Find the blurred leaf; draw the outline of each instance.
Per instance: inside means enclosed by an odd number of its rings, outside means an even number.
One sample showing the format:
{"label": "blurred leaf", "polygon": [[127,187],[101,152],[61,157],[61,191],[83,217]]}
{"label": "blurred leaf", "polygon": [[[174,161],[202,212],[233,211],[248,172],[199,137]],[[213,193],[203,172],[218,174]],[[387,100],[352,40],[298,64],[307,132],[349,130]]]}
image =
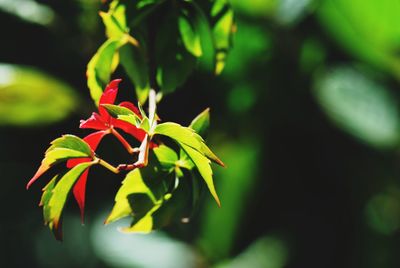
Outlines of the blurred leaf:
{"label": "blurred leaf", "polygon": [[282,268],[287,266],[288,260],[289,251],[286,243],[279,238],[271,236],[272,237],[263,237],[252,243],[245,251],[241,253],[236,257],[230,260],[226,261],[221,264],[216,266],[216,268],[241,268],[245,267],[266,268]]}
{"label": "blurred leaf", "polygon": [[251,24],[243,20],[238,20],[238,32],[232,37],[233,39],[234,45],[229,52],[229,56],[226,62],[226,66],[223,73],[230,79],[240,80],[241,84],[249,75],[253,75],[253,69],[248,67],[260,62],[263,63],[271,57],[272,47],[272,38],[270,33],[265,29],[259,25]]}
{"label": "blurred leaf", "polygon": [[63,135],[63,136],[51,142],[51,146],[46,150],[45,157],[42,161],[41,165],[31,180],[27,183],[27,189],[33,183],[44,173],[48,170],[54,165],[63,161],[74,158],[79,158],[92,157],[93,155],[92,151],[88,144],[84,141],[76,136],[70,135]]}
{"label": "blurred leaf", "polygon": [[19,126],[47,124],[56,122],[63,119],[79,105],[77,96],[71,88],[66,84],[42,72],[29,67],[5,64],[0,64],[0,125],[15,125]]}
{"label": "blurred leaf", "polygon": [[378,84],[354,69],[347,67],[338,67],[330,70],[317,77],[315,90],[314,92],[319,103],[325,112],[336,125],[354,136],[371,145],[381,148],[391,148],[396,147],[399,143],[399,116],[398,105],[395,99],[386,88]]}
{"label": "blurred leaf", "polygon": [[55,15],[54,11],[48,6],[39,3],[33,0],[0,0],[0,10],[7,12],[16,16],[23,20],[31,23],[35,23],[46,26],[51,24],[54,21]]}
{"label": "blurred leaf", "polygon": [[378,232],[382,234],[388,235],[392,235],[400,229],[400,192],[398,188],[392,187],[387,191],[378,194],[374,196],[368,201],[365,212],[366,212],[366,218],[371,228]]}
{"label": "blurred leaf", "polygon": [[241,0],[230,0],[231,3],[235,11],[239,13],[245,14],[252,17],[266,17],[270,16],[276,11],[277,5],[278,4],[280,0],[249,0],[245,1]]}
{"label": "blurred leaf", "polygon": [[400,18],[398,15],[400,11],[400,3],[396,0],[369,1],[357,0],[325,0],[320,3],[317,10],[318,19],[322,25],[339,44],[356,57],[387,71],[392,72],[395,76],[400,77],[400,60],[399,56],[400,24]]}
{"label": "blurred leaf", "polygon": [[73,186],[78,179],[86,169],[96,163],[94,162],[88,162],[79,164],[70,170],[61,178],[52,191],[52,194],[48,203],[48,211],[44,214],[48,217],[45,218],[45,223],[48,224],[49,228],[54,231],[56,238],[60,240],[62,239],[62,234],[61,229],[60,218],[68,196]]}
{"label": "blurred leaf", "polygon": [[310,38],[305,40],[302,46],[300,54],[299,62],[301,70],[305,73],[310,73],[316,70],[319,66],[323,64],[327,55],[326,49],[324,47],[319,41],[313,38]]}
{"label": "blurred leaf", "polygon": [[201,136],[204,137],[205,134],[209,127],[210,123],[210,112],[209,114],[210,109],[208,108],[202,112],[195,118],[192,121],[189,127],[190,128],[192,129]]}
{"label": "blurred leaf", "polygon": [[220,74],[224,67],[228,52],[232,45],[232,37],[235,30],[234,20],[234,16],[232,8],[227,0],[215,0],[211,9],[211,13],[212,27],[214,45],[216,50],[216,66],[215,73]]}
{"label": "blurred leaf", "polygon": [[237,140],[230,142],[224,139],[219,145],[219,150],[226,161],[229,168],[223,170],[216,170],[216,177],[219,178],[217,186],[221,195],[222,209],[217,208],[212,202],[208,202],[203,211],[203,215],[201,229],[199,239],[202,251],[204,251],[209,260],[221,260],[229,257],[234,246],[234,242],[240,235],[239,231],[245,218],[247,217],[249,212],[247,208],[257,186],[258,173],[262,162],[261,152],[262,148],[262,140],[253,137],[245,136],[243,141]]}
{"label": "blurred leaf", "polygon": [[292,25],[298,22],[305,14],[311,3],[312,3],[316,0],[279,0],[278,2],[276,11],[274,15],[275,19],[281,24],[286,25]]}
{"label": "blurred leaf", "polygon": [[200,57],[202,55],[202,51],[200,35],[200,30],[201,16],[196,8],[191,5],[191,2],[182,2],[186,5],[181,9],[181,13],[178,19],[178,24],[183,43],[187,50],[196,57]]}
{"label": "blurred leaf", "polygon": [[120,48],[120,59],[121,63],[125,70],[128,76],[135,86],[136,94],[138,100],[141,104],[145,103],[149,93],[150,88],[149,77],[148,65],[145,58],[145,54],[143,50],[143,46],[135,46],[129,43]]}

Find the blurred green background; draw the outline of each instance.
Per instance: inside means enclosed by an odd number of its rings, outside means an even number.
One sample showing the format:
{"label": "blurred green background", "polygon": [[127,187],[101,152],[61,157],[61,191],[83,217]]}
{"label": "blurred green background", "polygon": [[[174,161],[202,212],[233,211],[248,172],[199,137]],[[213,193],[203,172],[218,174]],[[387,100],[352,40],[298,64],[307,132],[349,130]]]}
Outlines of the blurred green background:
{"label": "blurred green background", "polygon": [[[78,129],[79,120],[87,117],[94,108],[86,86],[86,64],[104,39],[104,32],[98,12],[101,1],[0,0],[1,41],[0,46],[0,209],[1,267],[198,267],[236,268],[333,267],[399,267],[400,230],[400,90],[400,2],[396,0],[230,0],[236,13],[237,31],[226,68],[220,77],[213,77],[201,63],[182,89],[165,97],[159,108],[161,118],[187,125],[193,117],[207,107],[211,107],[212,118],[209,142],[227,165],[228,169],[216,168],[215,180],[223,206],[218,209],[210,196],[205,192],[204,201],[188,224],[178,224],[150,235],[123,235],[117,231],[117,225],[103,226],[103,221],[113,204],[113,198],[120,184],[120,177],[94,168],[88,182],[86,225],[81,227],[77,205],[70,201],[64,219],[65,242],[57,242],[42,222],[41,210],[37,204],[45,178],[28,192],[24,187],[37,168],[50,141],[62,134],[70,133],[82,136],[87,132]],[[116,157],[123,152],[111,137],[100,149],[105,155],[111,150]],[[134,90],[122,82],[121,93],[133,99]]]}

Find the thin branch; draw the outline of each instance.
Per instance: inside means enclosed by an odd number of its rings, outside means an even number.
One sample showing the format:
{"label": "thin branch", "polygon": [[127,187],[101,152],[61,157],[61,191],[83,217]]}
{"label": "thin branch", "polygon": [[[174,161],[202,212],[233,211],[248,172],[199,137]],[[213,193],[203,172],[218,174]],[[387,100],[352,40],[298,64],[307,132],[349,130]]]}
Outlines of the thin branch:
{"label": "thin branch", "polygon": [[132,148],[132,147],[128,142],[118,131],[113,128],[111,128],[111,132],[121,143],[128,152],[130,154],[138,153],[139,151],[139,149],[137,148]]}
{"label": "thin branch", "polygon": [[97,163],[101,165],[112,172],[116,174],[119,174],[120,172],[120,170],[107,162],[99,158],[96,158]]}

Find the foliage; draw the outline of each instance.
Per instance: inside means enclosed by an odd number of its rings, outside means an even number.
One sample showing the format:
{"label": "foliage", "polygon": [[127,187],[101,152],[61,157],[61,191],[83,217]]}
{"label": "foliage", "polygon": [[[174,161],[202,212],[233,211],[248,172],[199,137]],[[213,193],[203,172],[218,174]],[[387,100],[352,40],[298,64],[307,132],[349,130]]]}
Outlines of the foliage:
{"label": "foliage", "polygon": [[[227,1],[223,0],[209,1],[203,8],[194,1],[114,1],[109,4],[109,11],[100,13],[106,29],[107,39],[88,63],[87,70],[87,81],[91,96],[98,108],[87,120],[81,120],[80,128],[95,130],[82,139],[72,135],[65,135],[53,141],[47,151],[40,167],[28,184],[27,189],[41,176],[55,165],[64,162],[66,170],[59,173],[44,187],[41,202],[45,222],[54,233],[57,239],[62,239],[61,218],[70,191],[80,207],[82,222],[84,218],[85,195],[89,169],[95,165],[100,165],[117,174],[128,172],[115,198],[115,204],[105,223],[110,223],[122,218],[131,217],[131,224],[122,230],[126,232],[147,232],[164,226],[172,221],[185,217],[190,208],[198,200],[190,200],[199,195],[199,188],[189,187],[188,182],[201,176],[219,207],[220,201],[214,185],[211,161],[223,166],[223,162],[209,149],[204,140],[198,133],[205,134],[209,125],[209,108],[198,115],[188,127],[170,122],[162,122],[157,114],[157,95],[155,89],[160,90],[160,94],[173,92],[176,88],[182,85],[194,68],[196,62],[203,54],[201,25],[205,26],[212,42],[215,72],[220,73],[223,68],[227,52],[230,47],[233,28],[233,13]],[[131,156],[134,161],[114,166],[108,163],[95,152],[105,135],[113,135]],[[120,63],[135,87],[139,106],[127,101],[115,104],[121,79],[109,80]],[[132,136],[140,144],[134,148],[123,135]],[[142,106],[148,99],[148,109],[147,114]],[[160,28],[155,25],[166,25]],[[157,24],[153,23],[157,17]]]}

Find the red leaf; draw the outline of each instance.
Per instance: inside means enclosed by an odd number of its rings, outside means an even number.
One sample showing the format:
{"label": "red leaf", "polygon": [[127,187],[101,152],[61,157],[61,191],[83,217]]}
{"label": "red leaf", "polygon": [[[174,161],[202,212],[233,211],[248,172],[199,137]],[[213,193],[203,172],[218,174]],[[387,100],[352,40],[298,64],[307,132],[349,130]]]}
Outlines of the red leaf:
{"label": "red leaf", "polygon": [[104,119],[108,120],[109,116],[110,117],[108,113],[105,108],[100,105],[103,104],[114,104],[118,91],[118,86],[121,81],[121,79],[115,79],[108,84],[101,97],[99,103],[99,110],[100,114],[103,118]]}
{"label": "red leaf", "polygon": [[84,216],[85,198],[86,186],[88,175],[89,169],[88,169],[84,171],[74,186],[73,190],[73,194],[77,202],[80,209],[81,219],[82,225],[84,222]]}
{"label": "red leaf", "polygon": [[144,140],[146,134],[144,130],[136,128],[136,127],[129,123],[121,120],[115,119],[113,117],[112,123],[115,128],[117,128],[122,129],[122,130],[136,138],[139,141],[143,141],[143,138]]}
{"label": "red leaf", "polygon": [[126,101],[122,102],[118,105],[129,109],[132,111],[141,118],[142,118],[142,117],[139,110],[133,103]]}
{"label": "red leaf", "polygon": [[103,117],[96,113],[92,113],[91,117],[90,117],[86,120],[81,120],[80,123],[80,128],[86,129],[86,128],[98,130],[104,130],[108,128],[107,123],[107,122]]}
{"label": "red leaf", "polygon": [[[89,169],[89,167],[80,177],[74,186],[73,191],[74,196],[77,202],[80,209],[82,224],[84,221],[84,215],[85,199],[86,185]],[[99,131],[86,136],[83,140],[88,143],[93,151],[96,150],[100,142],[104,136],[109,133],[106,131]],[[80,158],[76,159],[72,159],[67,161],[67,168],[71,168],[79,164],[84,162],[88,162],[92,160],[91,158]]]}

